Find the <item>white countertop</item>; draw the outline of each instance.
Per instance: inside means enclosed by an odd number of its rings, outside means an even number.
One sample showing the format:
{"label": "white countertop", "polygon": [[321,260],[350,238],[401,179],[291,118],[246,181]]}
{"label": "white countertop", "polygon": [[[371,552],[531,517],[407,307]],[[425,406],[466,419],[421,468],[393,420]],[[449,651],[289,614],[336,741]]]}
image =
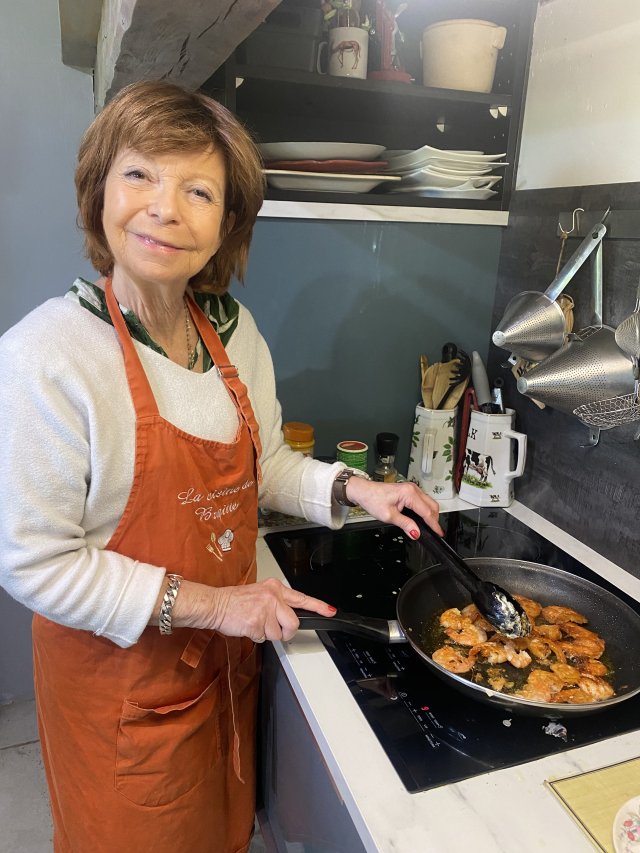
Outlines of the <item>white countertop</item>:
{"label": "white countertop", "polygon": [[[511,768],[496,771],[420,793],[408,793],[315,632],[301,632],[289,643],[274,643],[274,647],[321,750],[326,763],[367,851],[386,853],[492,853],[592,853],[594,847],[543,783],[547,781],[591,770],[640,755],[640,730],[608,739],[597,744],[580,747]],[[507,511],[640,602],[640,581],[516,501]],[[258,578],[277,577],[286,583],[263,538],[258,541]],[[442,513],[470,506],[457,499],[440,504]]]}

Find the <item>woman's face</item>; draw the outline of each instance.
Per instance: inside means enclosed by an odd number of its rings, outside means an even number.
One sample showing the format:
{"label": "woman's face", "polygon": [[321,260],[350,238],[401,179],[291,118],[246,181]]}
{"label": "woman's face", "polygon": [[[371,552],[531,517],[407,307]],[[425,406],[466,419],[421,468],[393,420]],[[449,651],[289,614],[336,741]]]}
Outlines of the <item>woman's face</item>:
{"label": "woman's face", "polygon": [[222,155],[216,151],[158,154],[143,154],[133,149],[124,149],[115,158],[106,179],[102,217],[104,232],[114,258],[114,274],[136,285],[161,284],[183,289],[188,279],[200,271],[220,246],[222,225],[224,219],[225,167]]}

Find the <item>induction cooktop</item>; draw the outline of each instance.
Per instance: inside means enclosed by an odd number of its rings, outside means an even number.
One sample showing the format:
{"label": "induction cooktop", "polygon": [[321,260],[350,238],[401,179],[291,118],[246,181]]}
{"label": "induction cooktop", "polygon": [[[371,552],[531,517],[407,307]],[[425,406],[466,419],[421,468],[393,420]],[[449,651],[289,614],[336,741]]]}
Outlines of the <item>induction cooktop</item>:
{"label": "induction cooktop", "polygon": [[[413,793],[525,762],[640,728],[640,694],[592,715],[571,717],[558,722],[543,718],[523,716],[471,700],[435,676],[409,645],[384,645],[330,630],[318,634],[360,709],[409,793]],[[372,521],[349,524],[339,531],[311,528],[269,533],[264,538],[291,586],[328,601],[341,610],[394,620],[398,592],[413,574],[436,563],[424,548],[408,539],[398,528]],[[640,604],[620,591],[564,551],[498,507],[446,513],[440,518],[447,539],[463,557],[507,557],[542,563],[574,573],[610,590],[640,613]]]}

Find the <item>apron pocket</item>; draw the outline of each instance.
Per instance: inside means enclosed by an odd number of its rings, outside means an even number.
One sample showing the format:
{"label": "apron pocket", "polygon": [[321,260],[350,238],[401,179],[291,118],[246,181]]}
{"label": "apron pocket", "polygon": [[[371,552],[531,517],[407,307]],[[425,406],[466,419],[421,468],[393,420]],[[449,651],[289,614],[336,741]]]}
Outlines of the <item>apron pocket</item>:
{"label": "apron pocket", "polygon": [[197,698],[176,704],[153,708],[144,708],[125,699],[123,703],[117,741],[115,788],[128,799],[141,806],[157,806],[170,803],[193,788],[208,777],[221,755],[220,743],[219,716],[222,705],[221,688],[224,675],[220,675]]}

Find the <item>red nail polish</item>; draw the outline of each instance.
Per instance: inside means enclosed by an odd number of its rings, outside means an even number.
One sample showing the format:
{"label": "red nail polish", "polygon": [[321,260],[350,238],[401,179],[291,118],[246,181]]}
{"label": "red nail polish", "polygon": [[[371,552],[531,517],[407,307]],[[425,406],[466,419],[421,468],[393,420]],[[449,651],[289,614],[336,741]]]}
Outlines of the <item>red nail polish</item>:
{"label": "red nail polish", "polygon": [[416,540],[418,539],[420,535],[419,531],[414,529],[415,530],[410,531],[410,535],[412,539]]}
{"label": "red nail polish", "polygon": [[338,609],[332,606],[328,605],[329,610],[333,613],[336,613]]}

